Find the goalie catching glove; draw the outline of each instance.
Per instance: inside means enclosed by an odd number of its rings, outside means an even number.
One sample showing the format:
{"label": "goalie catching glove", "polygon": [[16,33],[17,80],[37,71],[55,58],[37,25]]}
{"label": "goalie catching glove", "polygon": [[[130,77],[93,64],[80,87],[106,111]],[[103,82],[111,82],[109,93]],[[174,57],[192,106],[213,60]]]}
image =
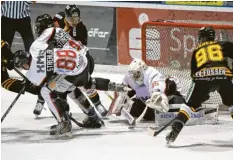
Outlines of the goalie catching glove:
{"label": "goalie catching glove", "polygon": [[151,96],[152,97],[145,102],[145,103],[147,106],[160,112],[164,112],[164,113],[168,112],[169,108],[168,99],[166,95],[162,93],[158,92],[154,92]]}

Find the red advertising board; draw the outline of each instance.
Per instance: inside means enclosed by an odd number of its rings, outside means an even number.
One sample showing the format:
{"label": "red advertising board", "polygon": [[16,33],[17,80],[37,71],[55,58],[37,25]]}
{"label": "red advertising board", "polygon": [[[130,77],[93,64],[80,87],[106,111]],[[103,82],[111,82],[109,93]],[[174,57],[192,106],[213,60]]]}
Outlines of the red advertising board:
{"label": "red advertising board", "polygon": [[129,64],[132,58],[142,58],[141,43],[141,27],[144,22],[149,21],[155,21],[159,19],[170,20],[180,20],[184,22],[184,20],[196,22],[194,21],[222,21],[233,22],[233,13],[223,12],[198,11],[186,11],[176,10],[154,9],[143,9],[137,8],[139,9],[131,8],[117,8],[117,33],[118,55],[118,64]]}

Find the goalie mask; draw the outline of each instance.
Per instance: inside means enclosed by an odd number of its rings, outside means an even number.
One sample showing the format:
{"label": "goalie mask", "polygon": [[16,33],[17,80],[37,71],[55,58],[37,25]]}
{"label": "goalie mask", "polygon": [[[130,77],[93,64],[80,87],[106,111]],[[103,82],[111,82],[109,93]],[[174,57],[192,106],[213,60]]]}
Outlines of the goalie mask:
{"label": "goalie mask", "polygon": [[134,59],[130,64],[128,69],[128,73],[131,78],[139,85],[141,86],[144,82],[144,71],[147,70],[148,67],[143,60],[138,59]]}
{"label": "goalie mask", "polygon": [[31,56],[29,52],[23,50],[19,50],[15,52],[14,55],[14,63],[15,67],[20,68],[24,68],[22,69],[28,70],[30,65],[31,60]]}
{"label": "goalie mask", "polygon": [[51,16],[47,14],[43,14],[43,15],[38,16],[36,19],[34,28],[35,32],[38,36],[40,36],[44,30],[48,28],[53,27],[53,20]]}
{"label": "goalie mask", "polygon": [[199,30],[198,37],[198,42],[201,43],[208,41],[214,41],[215,39],[215,29],[214,31],[213,27],[203,27]]}
{"label": "goalie mask", "polygon": [[76,26],[80,21],[80,12],[79,8],[75,5],[67,5],[65,9],[66,19],[67,22],[72,26]]}

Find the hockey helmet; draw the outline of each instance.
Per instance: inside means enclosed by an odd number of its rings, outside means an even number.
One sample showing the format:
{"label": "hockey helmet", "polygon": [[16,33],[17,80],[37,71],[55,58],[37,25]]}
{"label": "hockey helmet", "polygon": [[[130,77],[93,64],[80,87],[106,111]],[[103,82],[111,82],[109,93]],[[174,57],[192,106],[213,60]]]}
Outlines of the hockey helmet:
{"label": "hockey helmet", "polygon": [[210,26],[211,27],[203,27],[199,30],[198,37],[198,42],[200,43],[208,41],[214,41],[215,39],[215,32],[214,28]]}
{"label": "hockey helmet", "polygon": [[53,20],[51,16],[47,14],[42,14],[44,15],[41,15],[37,17],[35,22],[35,26],[34,28],[37,35],[40,36],[44,30],[48,28],[53,27]]}
{"label": "hockey helmet", "polygon": [[130,64],[128,69],[128,73],[130,77],[134,80],[135,80],[135,81],[138,85],[142,85],[144,81],[144,71],[147,70],[148,67],[144,61],[140,59],[134,59]]}
{"label": "hockey helmet", "polygon": [[66,21],[72,26],[74,26],[78,24],[80,20],[80,12],[79,8],[75,5],[67,5],[65,9]]}
{"label": "hockey helmet", "polygon": [[64,28],[65,26],[65,21],[64,23],[65,16],[65,12],[60,12],[56,14],[53,19],[54,22],[57,22],[60,28]]}
{"label": "hockey helmet", "polygon": [[31,56],[29,52],[23,50],[19,50],[15,52],[14,55],[14,63],[15,67],[20,68],[21,68],[28,69],[23,66],[27,64],[29,66],[31,60]]}

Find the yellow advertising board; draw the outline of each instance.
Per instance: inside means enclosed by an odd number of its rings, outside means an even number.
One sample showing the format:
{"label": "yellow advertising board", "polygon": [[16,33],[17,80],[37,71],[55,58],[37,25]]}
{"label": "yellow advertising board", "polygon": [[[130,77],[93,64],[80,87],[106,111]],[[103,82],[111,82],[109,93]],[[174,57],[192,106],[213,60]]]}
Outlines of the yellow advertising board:
{"label": "yellow advertising board", "polygon": [[224,1],[166,1],[166,4],[171,5],[175,5],[173,4],[178,5],[192,5],[207,6],[222,6],[224,5]]}

